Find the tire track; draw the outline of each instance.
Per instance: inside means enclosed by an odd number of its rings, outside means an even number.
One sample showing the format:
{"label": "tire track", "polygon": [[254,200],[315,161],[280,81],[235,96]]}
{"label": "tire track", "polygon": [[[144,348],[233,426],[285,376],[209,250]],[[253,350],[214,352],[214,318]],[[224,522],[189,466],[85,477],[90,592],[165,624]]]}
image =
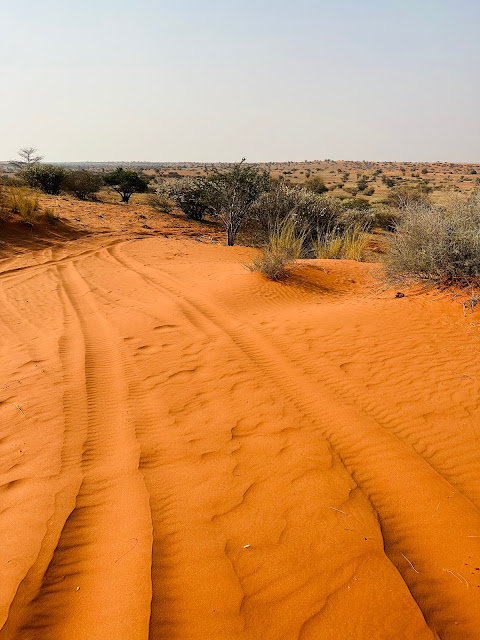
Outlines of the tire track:
{"label": "tire track", "polygon": [[[480,621],[479,598],[480,576],[471,571],[480,563],[480,512],[471,502],[431,468],[429,464],[398,438],[384,430],[376,421],[341,402],[320,384],[314,383],[301,371],[295,370],[290,361],[250,331],[245,332],[240,322],[232,319],[217,307],[209,308],[205,301],[185,296],[171,277],[150,267],[133,266],[133,258],[119,257],[120,245],[110,251],[127,268],[137,270],[154,285],[188,302],[191,309],[221,331],[225,332],[266,378],[283,390],[284,395],[296,406],[301,414],[306,415],[337,452],[354,479],[368,497],[379,516],[387,554],[399,570],[432,629],[442,638],[476,639]],[[389,471],[400,462],[403,473],[397,479]],[[457,540],[457,546],[452,550],[451,539]],[[435,513],[438,504],[442,505],[441,513]],[[321,411],[318,405],[319,394],[322,398]],[[362,424],[362,429],[349,427]],[[468,570],[469,580],[463,577]]]}
{"label": "tire track", "polygon": [[[74,508],[65,523],[59,541],[45,575],[40,591],[28,609],[28,617],[15,638],[36,639],[64,638],[74,639],[115,637],[121,639],[147,639],[151,588],[150,579],[151,527],[147,495],[138,467],[138,446],[125,411],[125,383],[121,376],[122,362],[109,328],[96,309],[92,295],[70,260],[57,267],[65,295],[81,329],[85,346],[84,379],[78,382],[86,388],[84,412],[87,431],[82,453],[82,479]],[[70,397],[66,397],[66,411],[81,421],[73,429],[83,432],[78,404]],[[72,451],[64,450],[65,459],[71,461]]]}

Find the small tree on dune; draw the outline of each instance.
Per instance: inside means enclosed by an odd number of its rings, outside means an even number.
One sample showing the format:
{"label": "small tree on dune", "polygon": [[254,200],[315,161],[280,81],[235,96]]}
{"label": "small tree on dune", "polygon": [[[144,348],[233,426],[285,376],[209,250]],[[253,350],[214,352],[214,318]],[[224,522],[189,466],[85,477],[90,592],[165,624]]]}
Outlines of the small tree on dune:
{"label": "small tree on dune", "polygon": [[270,188],[270,179],[267,172],[257,167],[244,165],[245,158],[239,163],[234,165],[233,169],[225,173],[221,173],[215,170],[209,181],[213,194],[212,200],[214,213],[220,218],[225,226],[227,234],[227,246],[234,245],[238,232],[242,224],[248,217],[254,204],[260,195]]}
{"label": "small tree on dune", "polygon": [[120,167],[114,171],[105,175],[104,180],[105,184],[109,186],[121,196],[122,202],[128,203],[131,196],[135,193],[145,193],[148,188],[148,181],[140,176],[137,172],[130,170],[125,170]]}

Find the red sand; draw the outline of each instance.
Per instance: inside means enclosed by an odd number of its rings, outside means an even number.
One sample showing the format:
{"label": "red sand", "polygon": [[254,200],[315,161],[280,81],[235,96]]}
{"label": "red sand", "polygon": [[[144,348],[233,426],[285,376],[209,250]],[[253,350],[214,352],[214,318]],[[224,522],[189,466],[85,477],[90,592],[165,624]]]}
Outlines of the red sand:
{"label": "red sand", "polygon": [[426,295],[394,299],[392,292],[381,292],[371,275],[377,266],[335,261],[303,265],[286,284],[271,283],[243,268],[253,251],[176,238],[93,236],[0,262],[0,567],[0,640],[193,640],[480,639],[480,467],[479,463],[480,339],[476,314],[464,318],[460,305]]}

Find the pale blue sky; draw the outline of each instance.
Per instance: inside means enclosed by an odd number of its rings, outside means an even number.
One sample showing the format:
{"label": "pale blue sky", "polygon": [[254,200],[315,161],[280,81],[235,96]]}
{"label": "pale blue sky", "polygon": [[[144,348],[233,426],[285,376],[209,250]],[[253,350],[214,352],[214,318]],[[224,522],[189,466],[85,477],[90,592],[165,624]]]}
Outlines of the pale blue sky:
{"label": "pale blue sky", "polygon": [[179,1],[149,0],[61,0],[0,0],[1,18],[0,57],[2,69],[0,160],[12,157],[20,146],[36,145],[50,161],[85,160],[231,161],[246,156],[249,161],[335,159],[480,161],[480,0],[307,0]]}

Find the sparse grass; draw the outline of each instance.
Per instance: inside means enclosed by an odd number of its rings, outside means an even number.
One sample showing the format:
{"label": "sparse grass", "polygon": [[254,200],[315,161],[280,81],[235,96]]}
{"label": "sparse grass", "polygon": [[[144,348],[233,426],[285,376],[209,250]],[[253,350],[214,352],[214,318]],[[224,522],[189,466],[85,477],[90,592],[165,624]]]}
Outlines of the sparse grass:
{"label": "sparse grass", "polygon": [[274,281],[278,281],[287,278],[291,270],[295,266],[295,261],[286,253],[280,249],[272,249],[268,247],[262,250],[262,254],[254,258],[250,264],[246,265],[247,269],[253,272],[257,272]]}
{"label": "sparse grass", "polygon": [[272,233],[270,234],[268,244],[262,251],[262,255],[257,257],[246,267],[253,272],[257,272],[274,281],[278,281],[286,278],[294,267],[297,259],[301,257],[302,255],[306,234],[305,229],[298,225],[293,216],[289,216],[282,222],[276,224]]}
{"label": "sparse grass", "polygon": [[9,206],[8,197],[6,191],[2,185],[0,185],[0,221],[4,221],[8,219],[10,215],[11,211]]}
{"label": "sparse grass", "polygon": [[292,259],[296,260],[302,257],[303,250],[306,237],[306,230],[296,222],[294,216],[289,216],[281,223],[276,224],[273,231],[269,236],[268,247],[270,251],[279,255],[283,252]]}
{"label": "sparse grass", "polygon": [[319,237],[314,246],[315,254],[317,258],[328,259],[347,259],[359,261],[365,260],[367,252],[367,248],[369,237],[364,228],[356,225],[343,229],[337,226],[326,231],[326,233]]}
{"label": "sparse grass", "polygon": [[43,212],[43,216],[44,218],[47,223],[53,225],[57,225],[60,219],[58,215],[55,212],[53,208],[45,208]]}
{"label": "sparse grass", "polygon": [[38,216],[39,210],[38,196],[34,195],[26,188],[19,187],[10,189],[8,200],[8,207],[12,213],[20,216],[24,222],[30,225],[35,221]]}
{"label": "sparse grass", "polygon": [[148,204],[153,208],[162,213],[171,213],[175,207],[174,203],[165,195],[160,193],[148,194],[146,199]]}

